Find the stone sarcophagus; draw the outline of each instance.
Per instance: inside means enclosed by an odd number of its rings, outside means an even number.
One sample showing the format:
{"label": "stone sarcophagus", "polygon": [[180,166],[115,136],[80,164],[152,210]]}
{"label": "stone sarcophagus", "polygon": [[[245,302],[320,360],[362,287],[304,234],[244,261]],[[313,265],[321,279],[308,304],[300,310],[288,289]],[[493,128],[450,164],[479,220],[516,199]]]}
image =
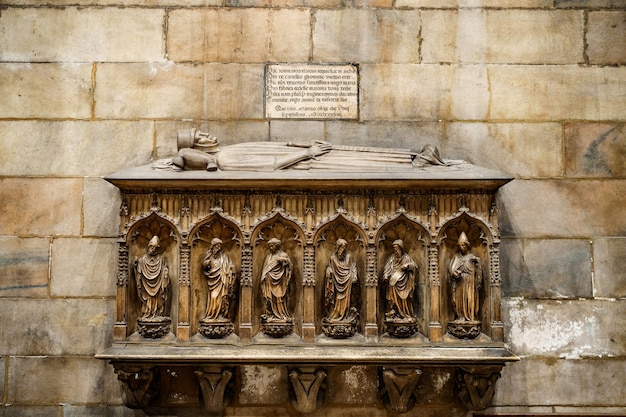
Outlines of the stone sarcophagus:
{"label": "stone sarcophagus", "polygon": [[[118,247],[117,306],[113,346],[97,357],[111,361],[123,385],[126,404],[136,409],[163,406],[203,406],[212,413],[219,413],[232,401],[237,402],[240,380],[236,376],[242,366],[259,365],[284,367],[292,405],[300,412],[310,412],[323,405],[324,391],[334,389],[327,377],[337,367],[357,365],[374,369],[382,402],[394,412],[406,412],[420,402],[423,375],[444,372],[456,381],[450,400],[472,410],[488,407],[499,372],[506,362],[518,359],[505,348],[500,308],[501,286],[496,190],[511,180],[507,176],[459,161],[443,160],[436,149],[427,146],[420,151],[340,146],[323,143],[245,143],[220,148],[214,137],[190,130],[179,135],[180,153],[174,158],[111,175],[106,179],[121,189],[123,199]],[[175,367],[180,376],[173,382],[166,372]]]}

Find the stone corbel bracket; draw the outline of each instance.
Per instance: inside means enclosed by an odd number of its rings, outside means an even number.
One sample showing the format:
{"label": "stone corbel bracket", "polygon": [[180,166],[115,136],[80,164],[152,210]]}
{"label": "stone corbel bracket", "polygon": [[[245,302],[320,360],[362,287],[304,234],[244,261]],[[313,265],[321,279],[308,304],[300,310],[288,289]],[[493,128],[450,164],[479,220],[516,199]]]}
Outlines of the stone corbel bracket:
{"label": "stone corbel bracket", "polygon": [[302,413],[309,413],[315,411],[323,401],[325,387],[324,382],[327,375],[326,370],[312,367],[302,367],[289,369],[289,379],[295,398],[292,397],[292,404],[296,410]]}
{"label": "stone corbel bracket", "polygon": [[392,368],[386,367],[382,367],[382,381],[384,385],[382,392],[382,397],[386,407],[397,413],[405,413],[409,411],[413,408],[415,403],[416,389],[422,373],[422,369],[411,367],[396,367]]}
{"label": "stone corbel bracket", "polygon": [[209,413],[220,415],[225,408],[230,402],[232,398],[232,389],[229,389],[231,380],[234,373],[234,369],[230,367],[210,366],[200,366],[195,371],[201,390],[205,408]]}
{"label": "stone corbel bracket", "polygon": [[139,409],[147,407],[150,403],[158,394],[159,389],[157,373],[154,366],[150,365],[137,365],[121,363],[114,363],[115,371],[123,388],[123,399],[126,406],[132,409]]}
{"label": "stone corbel bracket", "polygon": [[470,366],[468,367],[460,367],[457,372],[457,383],[458,393],[457,398],[466,409],[476,411],[480,411],[486,409],[491,403],[495,390],[496,381],[500,378],[502,366]]}

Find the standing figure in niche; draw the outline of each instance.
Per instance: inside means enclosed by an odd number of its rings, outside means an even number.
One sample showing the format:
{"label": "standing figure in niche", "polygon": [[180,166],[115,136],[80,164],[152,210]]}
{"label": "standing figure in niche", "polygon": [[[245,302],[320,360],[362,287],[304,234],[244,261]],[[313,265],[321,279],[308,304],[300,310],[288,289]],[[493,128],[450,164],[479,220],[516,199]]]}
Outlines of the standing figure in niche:
{"label": "standing figure in niche", "polygon": [[452,306],[455,316],[455,321],[466,322],[476,322],[479,306],[479,294],[482,284],[483,274],[480,259],[469,251],[470,243],[465,233],[463,231],[458,240],[458,246],[459,250],[453,257],[449,266],[449,272],[451,288],[451,296]]}
{"label": "standing figure in niche", "polygon": [[161,318],[163,315],[168,296],[169,278],[169,272],[167,264],[167,260],[158,253],[160,242],[158,237],[154,236],[148,243],[147,253],[140,258],[135,258],[134,262],[136,283],[139,297],[142,303],[141,314],[141,319],[154,319]]}
{"label": "standing figure in niche", "polygon": [[356,313],[356,309],[351,307],[351,301],[352,285],[358,282],[358,275],[356,263],[347,251],[348,242],[341,238],[336,240],[336,249],[331,256],[325,275],[326,281],[325,292],[326,290],[325,298],[328,311],[324,321],[331,322],[344,322],[354,320]]}
{"label": "standing figure in niche", "polygon": [[268,245],[270,252],[265,259],[263,266],[261,277],[261,287],[263,296],[266,302],[266,313],[264,316],[265,321],[290,321],[291,317],[288,310],[288,292],[292,274],[293,266],[292,262],[288,255],[281,249],[281,240],[274,238],[269,240]]}
{"label": "standing figure in niche", "polygon": [[391,308],[385,314],[387,320],[396,320],[412,322],[416,321],[413,308],[413,302],[416,276],[418,271],[417,265],[404,250],[404,242],[399,239],[392,242],[393,252],[386,263],[384,268],[382,280],[388,282],[386,298]]}
{"label": "standing figure in niche", "polygon": [[229,319],[229,312],[230,300],[234,292],[234,286],[236,278],[236,269],[234,264],[227,254],[222,251],[222,240],[218,238],[214,238],[211,242],[211,247],[202,262],[202,268],[208,284],[208,293],[206,314],[203,320],[220,320]]}

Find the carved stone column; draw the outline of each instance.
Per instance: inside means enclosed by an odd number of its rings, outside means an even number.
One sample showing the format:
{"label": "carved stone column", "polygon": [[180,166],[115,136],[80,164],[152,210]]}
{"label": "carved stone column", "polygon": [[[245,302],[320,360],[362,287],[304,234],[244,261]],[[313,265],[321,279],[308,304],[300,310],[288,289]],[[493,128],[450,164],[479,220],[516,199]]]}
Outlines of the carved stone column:
{"label": "carved stone column", "polygon": [[157,396],[159,391],[157,374],[156,369],[150,365],[114,364],[116,374],[123,387],[123,401],[127,407],[135,409],[143,408],[149,405],[152,400]]}
{"label": "carved stone column", "polygon": [[228,367],[212,366],[204,366],[196,369],[195,371],[202,393],[205,409],[212,414],[221,414],[232,399],[232,392],[229,388],[229,383],[234,373],[233,369]]}
{"label": "carved stone column", "polygon": [[504,339],[504,330],[501,315],[501,289],[502,281],[500,273],[500,268],[499,247],[497,243],[494,243],[489,252],[490,272],[490,293],[491,307],[490,305],[491,315],[490,319],[491,323],[491,337],[494,342],[502,342]]}
{"label": "carved stone column", "polygon": [[243,245],[241,263],[241,277],[240,286],[241,290],[239,303],[240,315],[239,336],[241,341],[252,341],[252,307],[253,303],[252,296],[252,287],[253,283],[252,272],[252,249],[248,243]]}
{"label": "carved stone column", "polygon": [[439,254],[437,246],[433,245],[429,247],[428,258],[428,275],[430,286],[430,310],[429,333],[430,340],[435,342],[443,340],[443,329],[441,323],[441,309],[440,305],[441,291],[441,285],[439,271]]}
{"label": "carved stone column", "polygon": [[458,393],[457,397],[464,407],[470,410],[478,411],[483,410],[490,406],[495,390],[496,381],[500,378],[502,366],[474,366],[470,367],[463,367],[458,369],[456,382],[457,382]]}
{"label": "carved stone column", "polygon": [[309,413],[315,411],[323,400],[324,388],[323,383],[327,375],[326,370],[307,367],[309,368],[289,369],[289,379],[295,398],[292,397],[292,404],[296,410],[302,413]]}
{"label": "carved stone column", "polygon": [[310,342],[315,340],[315,256],[315,249],[313,245],[309,244],[304,249],[303,293],[303,320],[302,337],[305,342]]}
{"label": "carved stone column", "polygon": [[365,338],[377,338],[379,333],[377,320],[378,302],[378,278],[376,274],[376,261],[377,251],[375,245],[368,245],[366,252],[366,267],[365,290],[365,314],[366,318],[365,325]]}
{"label": "carved stone column", "polygon": [[114,327],[113,337],[115,341],[122,341],[126,339],[127,335],[127,301],[129,273],[129,252],[128,247],[123,239],[119,239],[118,244],[117,293],[116,296],[117,305],[116,312],[116,319]]}
{"label": "carved stone column", "polygon": [[189,341],[191,334],[190,323],[191,281],[189,264],[190,262],[190,248],[187,242],[185,241],[181,244],[180,251],[180,265],[179,292],[178,302],[179,306],[178,314],[177,339],[181,341]]}
{"label": "carved stone column", "polygon": [[386,407],[397,413],[405,413],[411,410],[415,406],[416,393],[415,391],[422,373],[421,368],[403,367],[390,368],[382,367],[382,381],[384,385],[384,389],[381,393],[383,401]]}

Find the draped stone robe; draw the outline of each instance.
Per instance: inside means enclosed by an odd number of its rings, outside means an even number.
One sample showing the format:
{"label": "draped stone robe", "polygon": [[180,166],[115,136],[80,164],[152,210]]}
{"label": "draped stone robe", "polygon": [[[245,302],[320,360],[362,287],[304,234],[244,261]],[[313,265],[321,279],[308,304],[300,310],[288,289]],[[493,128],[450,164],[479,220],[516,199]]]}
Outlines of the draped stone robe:
{"label": "draped stone robe", "polygon": [[235,282],[235,266],[227,254],[222,252],[215,256],[210,252],[203,261],[204,273],[207,280],[208,288],[207,306],[205,319],[213,320],[217,319],[228,318],[229,310],[229,304],[232,288]]}
{"label": "draped stone robe", "polygon": [[139,297],[142,303],[141,314],[142,318],[150,318],[159,317],[163,315],[165,304],[167,300],[167,291],[169,284],[169,273],[166,259],[158,254],[152,255],[147,254],[136,260],[136,281]]}
{"label": "draped stone robe", "polygon": [[391,255],[385,265],[383,275],[383,280],[388,280],[387,293],[387,299],[396,311],[396,316],[402,319],[414,319],[413,299],[413,295],[415,287],[415,279],[418,269],[416,263],[404,252],[399,258],[395,254]]}
{"label": "draped stone robe", "polygon": [[329,306],[328,312],[326,320],[333,322],[339,322],[349,319],[352,284],[358,282],[358,276],[356,263],[347,252],[341,260],[334,251],[326,269],[326,299]]}
{"label": "draped stone robe", "polygon": [[482,282],[483,275],[480,260],[478,257],[469,252],[465,253],[457,252],[452,259],[449,266],[450,279],[452,292],[451,296],[453,309],[457,320],[464,321],[477,321],[477,315],[479,308],[479,296],[478,292]]}
{"label": "draped stone robe", "polygon": [[283,250],[279,249],[274,253],[270,253],[266,258],[264,262],[261,278],[261,283],[262,293],[264,297],[269,304],[267,314],[272,318],[281,320],[290,319],[291,317],[288,311],[287,301],[287,296],[292,273],[292,263],[289,257]]}

